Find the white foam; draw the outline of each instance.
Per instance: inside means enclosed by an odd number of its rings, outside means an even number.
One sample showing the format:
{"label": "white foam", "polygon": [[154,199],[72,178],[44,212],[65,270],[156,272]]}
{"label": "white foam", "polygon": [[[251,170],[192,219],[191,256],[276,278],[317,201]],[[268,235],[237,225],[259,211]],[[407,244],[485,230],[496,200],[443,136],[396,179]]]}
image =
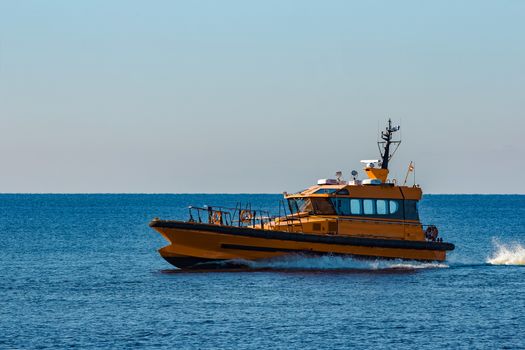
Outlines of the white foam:
{"label": "white foam", "polygon": [[408,270],[434,268],[445,268],[449,266],[442,263],[395,260],[364,260],[341,256],[316,256],[294,255],[290,255],[282,257],[259,261],[250,261],[244,262],[250,267],[256,269],[275,269],[298,270],[365,270],[404,269]]}
{"label": "white foam", "polygon": [[487,258],[487,263],[494,265],[525,265],[525,249],[522,245],[518,243],[508,244],[504,244],[494,241],[494,243],[496,250],[491,257]]}

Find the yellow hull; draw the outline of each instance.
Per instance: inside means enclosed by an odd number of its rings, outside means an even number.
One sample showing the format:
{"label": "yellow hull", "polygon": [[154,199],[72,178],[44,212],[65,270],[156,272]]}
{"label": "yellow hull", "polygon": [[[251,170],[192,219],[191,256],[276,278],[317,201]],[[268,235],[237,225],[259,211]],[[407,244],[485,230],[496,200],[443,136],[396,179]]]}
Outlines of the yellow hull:
{"label": "yellow hull", "polygon": [[248,228],[223,226],[175,221],[154,220],[149,225],[163,235],[171,244],[160,249],[160,255],[174,265],[181,268],[196,267],[201,263],[242,259],[251,261],[273,258],[289,254],[340,255],[346,255],[364,258],[376,258],[399,259],[430,261],[444,261],[446,257],[446,251],[454,249],[452,244],[446,243],[369,238],[361,238],[337,235],[296,233]]}

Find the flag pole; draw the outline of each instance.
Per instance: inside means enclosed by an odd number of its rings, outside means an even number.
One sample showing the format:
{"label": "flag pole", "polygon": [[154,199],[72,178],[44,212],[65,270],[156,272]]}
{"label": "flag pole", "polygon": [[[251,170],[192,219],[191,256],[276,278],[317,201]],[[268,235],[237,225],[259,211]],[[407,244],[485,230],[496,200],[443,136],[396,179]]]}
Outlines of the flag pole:
{"label": "flag pole", "polygon": [[408,180],[408,175],[409,177],[410,172],[414,170],[413,163],[412,161],[411,161],[408,167],[405,179],[403,185],[404,186],[405,186]]}
{"label": "flag pole", "polygon": [[412,168],[413,172],[414,186],[415,188],[416,184],[416,179],[415,166],[415,162]]}

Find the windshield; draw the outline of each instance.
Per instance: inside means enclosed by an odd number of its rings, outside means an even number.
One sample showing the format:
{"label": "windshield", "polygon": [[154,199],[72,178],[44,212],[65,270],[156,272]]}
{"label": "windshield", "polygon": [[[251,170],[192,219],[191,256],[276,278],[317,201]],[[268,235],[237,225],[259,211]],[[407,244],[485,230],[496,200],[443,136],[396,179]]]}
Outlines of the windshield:
{"label": "windshield", "polygon": [[290,198],[292,199],[288,199],[289,208],[292,214],[293,213],[307,212],[309,213],[313,212],[313,209],[311,201],[307,198]]}
{"label": "windshield", "polygon": [[335,215],[335,211],[332,204],[328,198],[289,198],[288,201],[291,213],[307,212],[311,214],[326,215]]}

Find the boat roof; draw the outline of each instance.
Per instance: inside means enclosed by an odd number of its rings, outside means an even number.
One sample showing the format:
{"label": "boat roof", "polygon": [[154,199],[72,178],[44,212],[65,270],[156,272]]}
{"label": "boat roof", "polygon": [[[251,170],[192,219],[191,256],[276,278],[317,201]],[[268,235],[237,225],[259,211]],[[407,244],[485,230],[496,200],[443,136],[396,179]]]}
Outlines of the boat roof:
{"label": "boat roof", "polygon": [[421,188],[417,186],[400,186],[390,183],[375,185],[351,184],[325,185],[314,185],[298,193],[285,195],[286,198],[315,197],[331,197],[335,196],[340,197],[367,198],[373,198],[377,199],[381,198],[390,199],[401,199],[420,200],[422,196]]}

